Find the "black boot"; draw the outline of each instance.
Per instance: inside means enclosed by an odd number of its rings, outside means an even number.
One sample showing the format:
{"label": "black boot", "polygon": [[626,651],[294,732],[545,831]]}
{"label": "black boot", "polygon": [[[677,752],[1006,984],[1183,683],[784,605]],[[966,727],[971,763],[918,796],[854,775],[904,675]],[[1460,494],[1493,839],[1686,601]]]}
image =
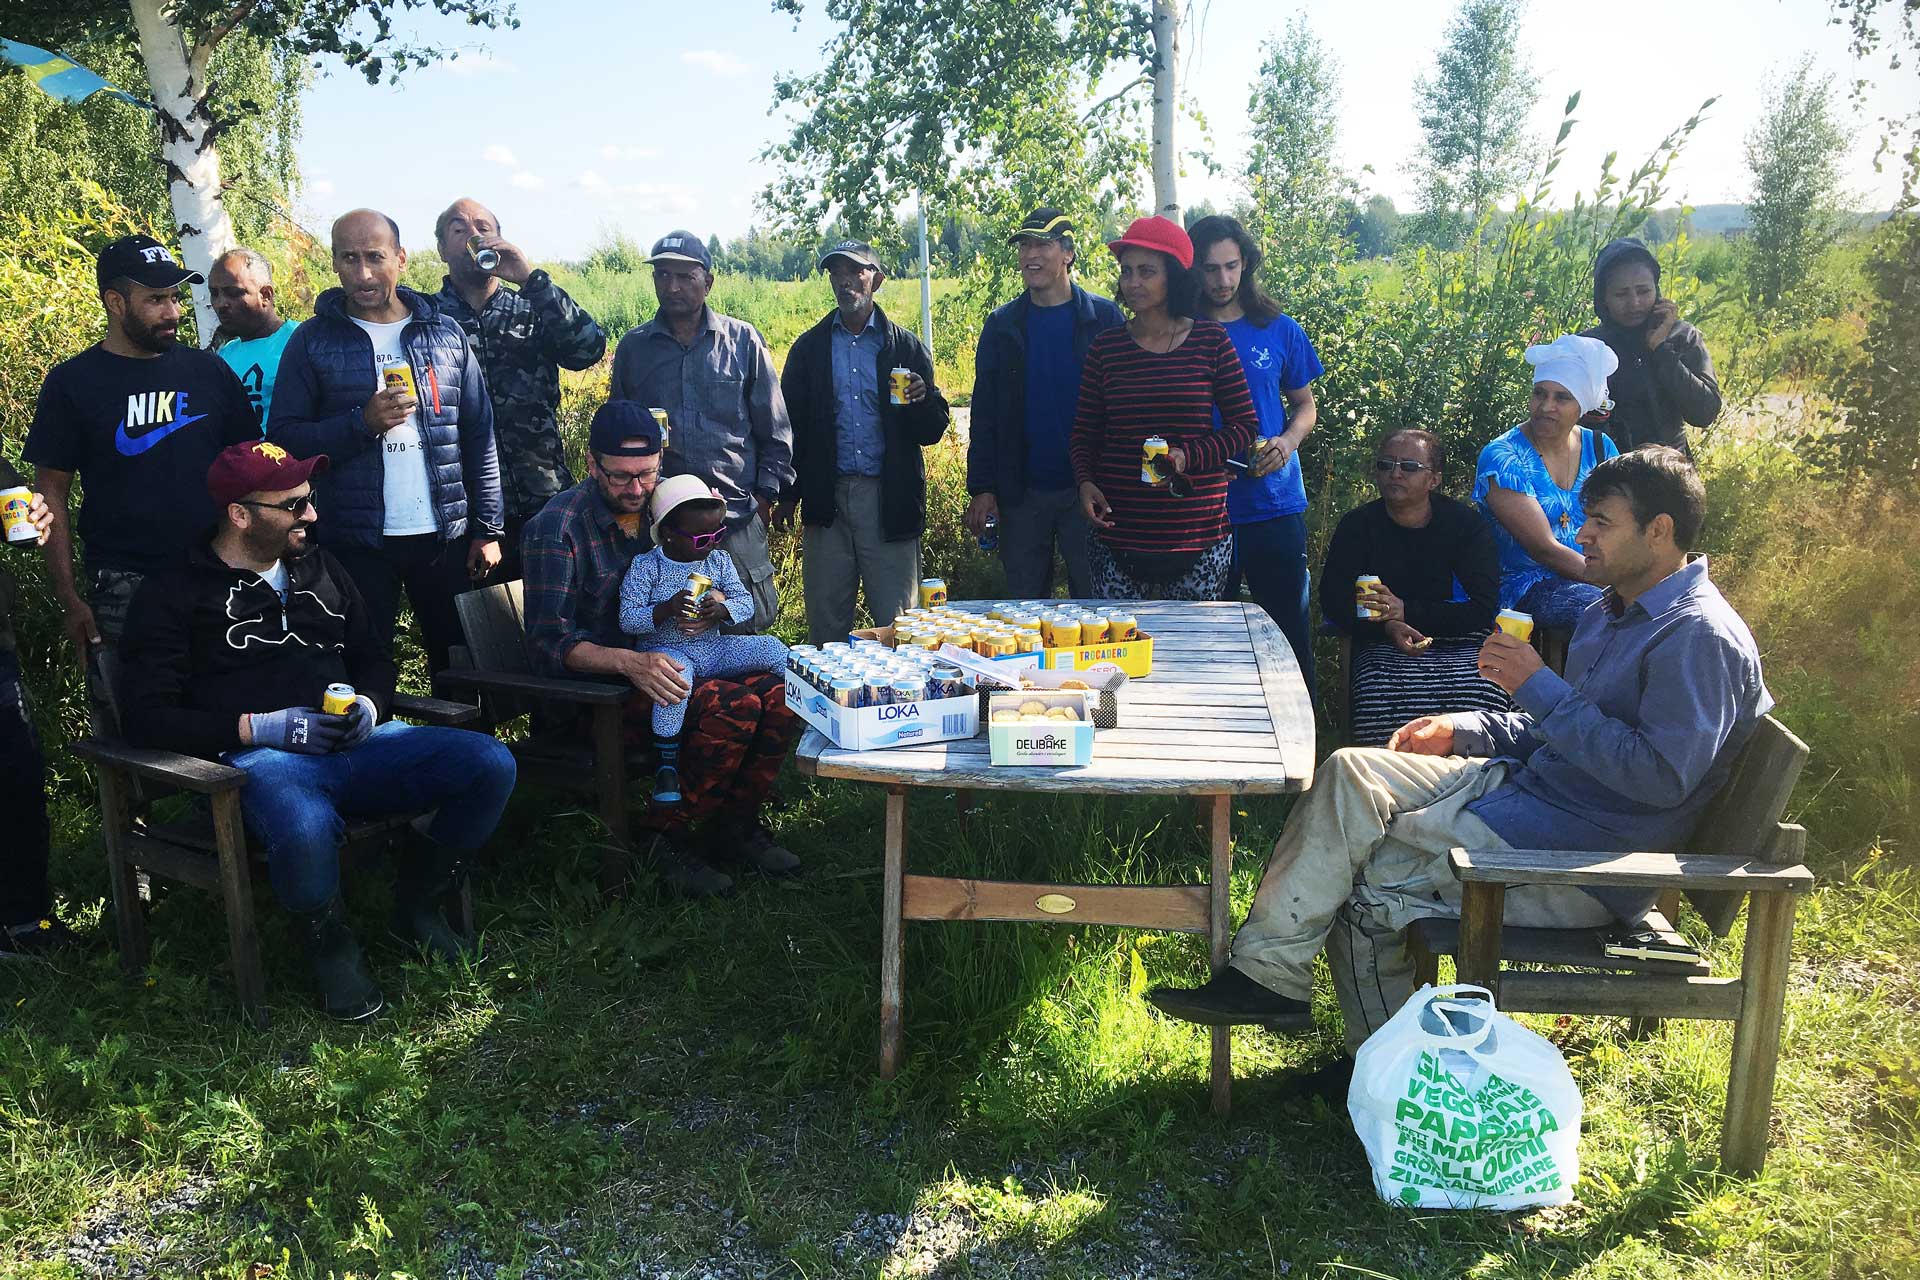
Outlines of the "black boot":
{"label": "black boot", "polygon": [[461,852],[449,849],[409,829],[401,852],[396,881],[393,933],[402,940],[423,947],[436,958],[457,963],[475,952],[474,942],[449,924],[444,909],[445,900],[464,880],[466,872]]}
{"label": "black boot", "polygon": [[356,1022],[372,1017],[384,1007],[384,997],[367,969],[357,940],[346,922],[338,895],[314,911],[294,913],[299,935],[309,957],[324,1013],[343,1022]]}
{"label": "black boot", "polygon": [[1148,1002],[1172,1017],[1209,1026],[1260,1025],[1277,1034],[1308,1032],[1313,1029],[1310,1005],[1276,993],[1237,970],[1226,967],[1196,989],[1162,986],[1150,989],[1145,995]]}

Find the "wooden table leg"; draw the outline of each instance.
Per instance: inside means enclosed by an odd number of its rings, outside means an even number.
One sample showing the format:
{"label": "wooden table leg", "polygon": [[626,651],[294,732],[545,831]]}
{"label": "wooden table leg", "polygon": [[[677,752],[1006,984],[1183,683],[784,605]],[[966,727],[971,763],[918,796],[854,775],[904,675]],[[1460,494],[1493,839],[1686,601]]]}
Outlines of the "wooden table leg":
{"label": "wooden table leg", "polygon": [[883,1079],[894,1079],[899,1067],[902,1047],[903,959],[903,885],[906,832],[906,788],[890,787],[887,793],[885,816],[881,976],[881,1025],[880,1074]]}
{"label": "wooden table leg", "polygon": [[[1226,964],[1230,939],[1231,797],[1222,794],[1204,798],[1210,805],[1210,907],[1209,922],[1210,968],[1217,975]],[[1224,1118],[1230,1114],[1232,1073],[1231,1060],[1231,1027],[1211,1028],[1211,1099],[1214,1113]]]}

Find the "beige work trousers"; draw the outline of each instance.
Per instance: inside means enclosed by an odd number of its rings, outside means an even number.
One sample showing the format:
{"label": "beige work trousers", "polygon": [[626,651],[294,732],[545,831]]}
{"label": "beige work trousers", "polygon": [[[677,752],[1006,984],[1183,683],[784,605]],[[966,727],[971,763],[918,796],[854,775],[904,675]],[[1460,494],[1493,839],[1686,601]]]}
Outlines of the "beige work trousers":
{"label": "beige work trousers", "polygon": [[920,575],[920,539],[889,541],[882,536],[880,478],[843,475],[836,480],[834,522],[830,525],[805,524],[803,542],[803,590],[810,644],[846,641],[854,623],[857,592],[864,588],[868,609],[876,626],[890,626],[895,616],[917,603]]}
{"label": "beige work trousers", "polygon": [[[1370,748],[1337,751],[1318,769],[1313,785],[1291,813],[1262,878],[1249,914],[1234,937],[1230,965],[1275,992],[1302,1001],[1310,999],[1312,958],[1324,947],[1345,1021],[1346,1044],[1354,1049],[1398,1010],[1413,991],[1413,966],[1404,931],[1418,918],[1459,916],[1461,892],[1445,860],[1451,847],[1486,850],[1511,847],[1465,807],[1505,782],[1510,765],[1490,760],[1425,756]],[[1610,919],[1608,910],[1588,893],[1568,886],[1515,886],[1505,894],[1504,922],[1521,927],[1598,927]]]}

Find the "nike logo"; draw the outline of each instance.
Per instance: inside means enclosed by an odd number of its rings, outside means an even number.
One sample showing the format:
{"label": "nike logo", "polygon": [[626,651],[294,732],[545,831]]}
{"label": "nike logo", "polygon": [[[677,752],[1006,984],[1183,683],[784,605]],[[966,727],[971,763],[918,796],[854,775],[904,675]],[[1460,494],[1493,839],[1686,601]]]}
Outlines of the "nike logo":
{"label": "nike logo", "polygon": [[[116,449],[122,456],[135,457],[148,451],[175,432],[210,415],[187,413],[187,392],[140,392],[129,397],[127,414],[116,427],[115,438]],[[159,424],[136,438],[128,434],[129,425],[148,425]]]}

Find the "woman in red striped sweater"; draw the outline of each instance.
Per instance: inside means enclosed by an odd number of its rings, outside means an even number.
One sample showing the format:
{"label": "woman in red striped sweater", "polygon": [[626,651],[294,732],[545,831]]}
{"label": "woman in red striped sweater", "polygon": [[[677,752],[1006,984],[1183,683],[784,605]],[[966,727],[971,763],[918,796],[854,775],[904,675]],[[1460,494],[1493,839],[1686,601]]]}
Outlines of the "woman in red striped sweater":
{"label": "woman in red striped sweater", "polygon": [[[1089,554],[1094,596],[1106,599],[1219,599],[1231,562],[1226,461],[1245,453],[1257,432],[1257,416],[1236,351],[1223,325],[1196,317],[1199,285],[1190,271],[1194,250],[1185,232],[1166,218],[1137,219],[1109,248],[1120,261],[1119,296],[1133,316],[1127,325],[1097,335],[1086,356],[1070,450],[1083,513],[1090,523]],[[1171,478],[1149,485],[1141,479],[1143,444],[1152,435],[1166,439]],[[1213,429],[1216,406],[1223,425]]]}

